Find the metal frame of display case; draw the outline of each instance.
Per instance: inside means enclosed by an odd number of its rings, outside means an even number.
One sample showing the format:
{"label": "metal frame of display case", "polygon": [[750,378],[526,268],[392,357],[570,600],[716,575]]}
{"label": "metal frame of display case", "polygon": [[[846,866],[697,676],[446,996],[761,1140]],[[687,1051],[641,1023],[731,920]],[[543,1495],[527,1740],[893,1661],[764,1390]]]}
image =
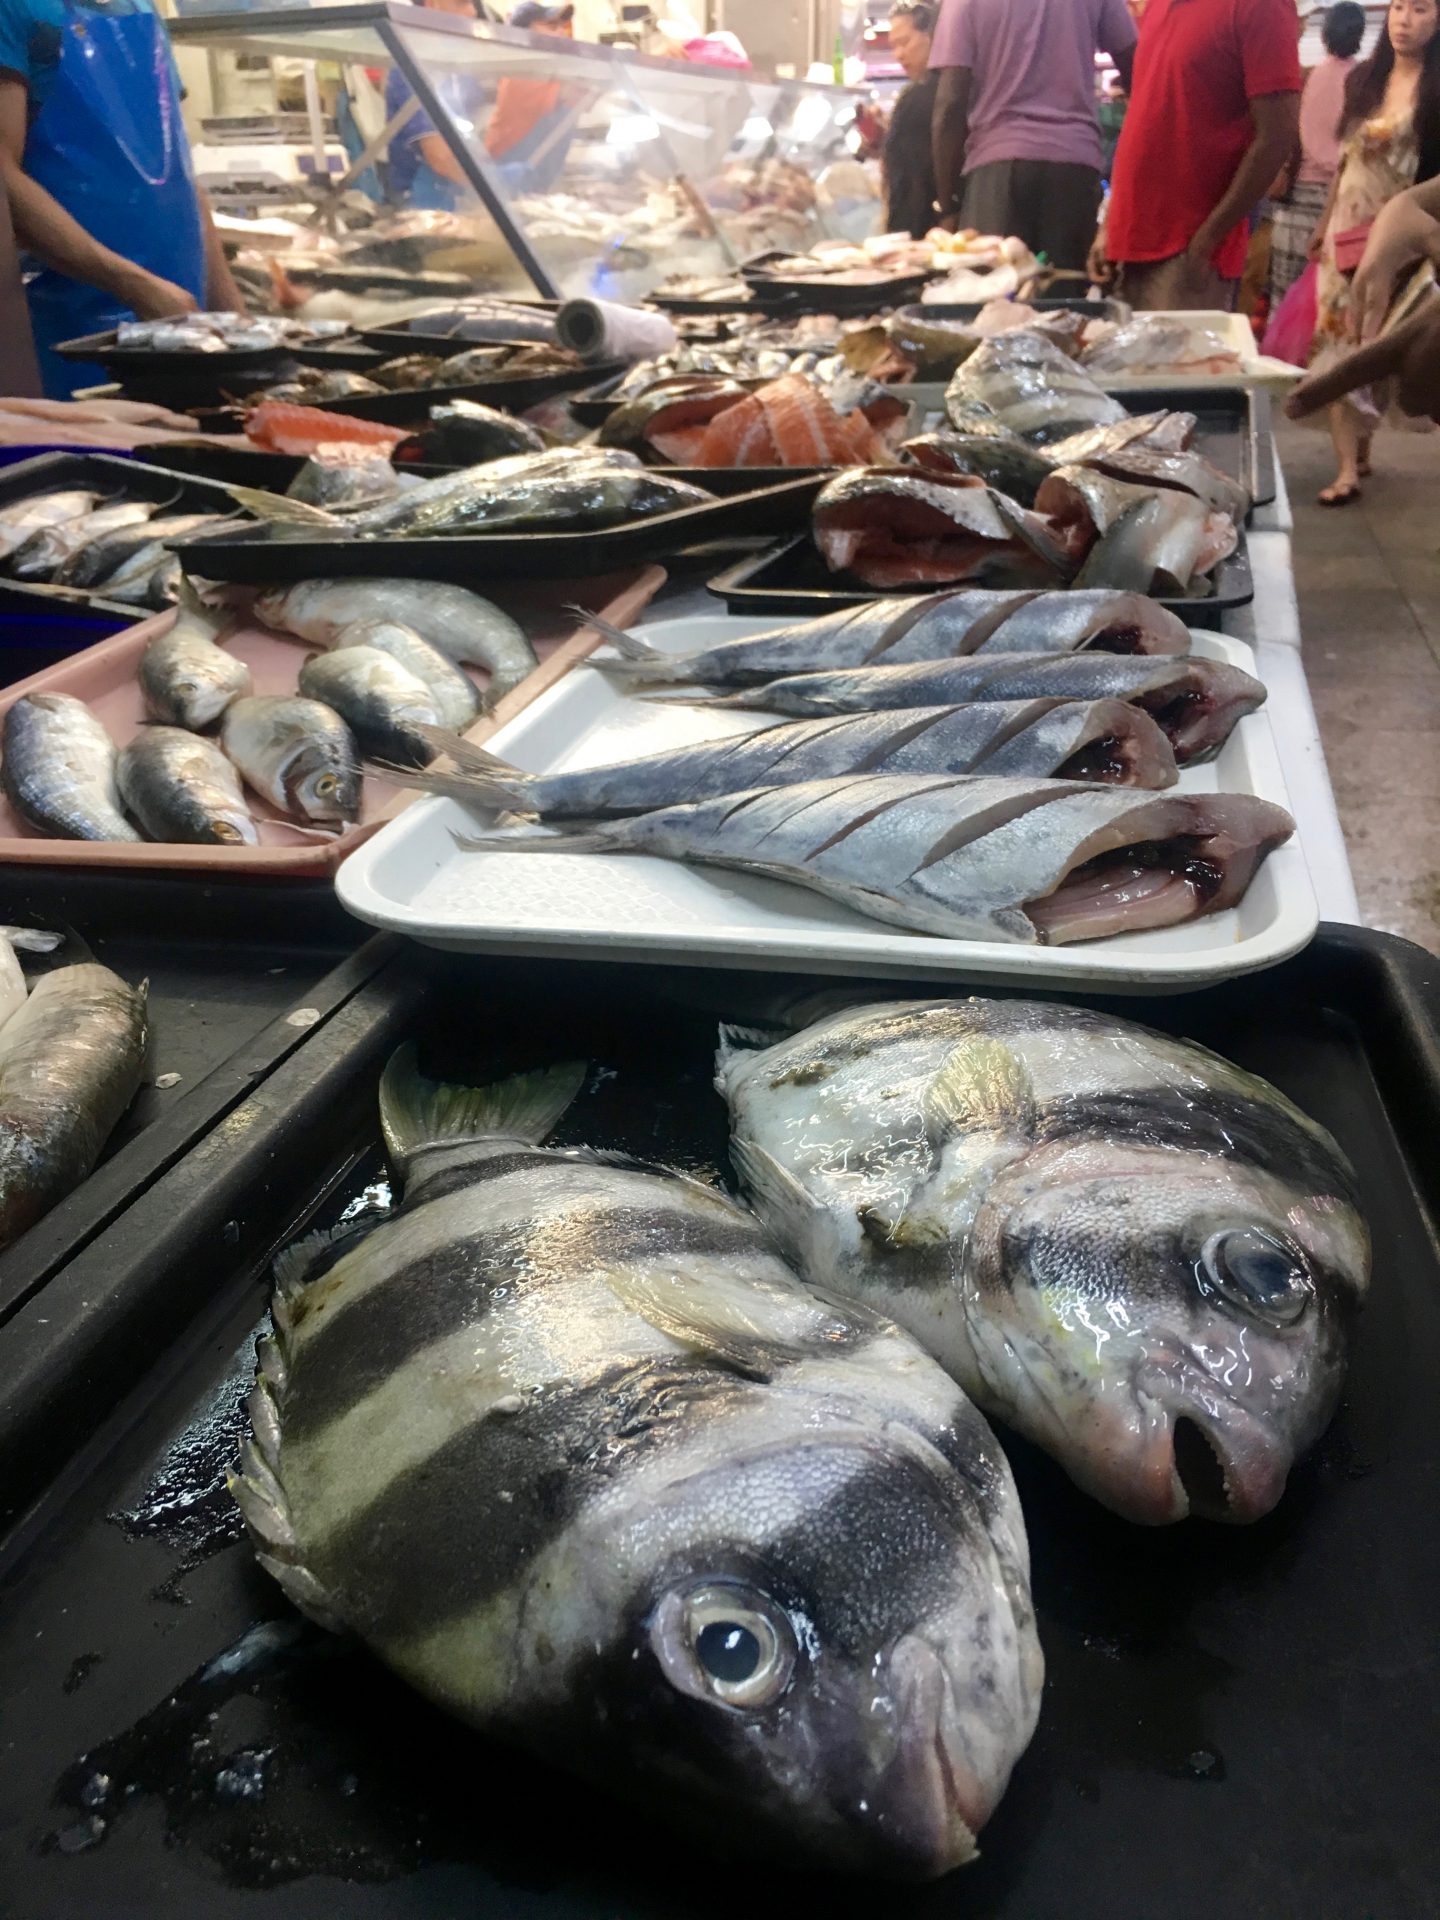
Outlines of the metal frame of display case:
{"label": "metal frame of display case", "polygon": [[[176,43],[208,47],[223,42],[252,53],[345,63],[345,53],[323,43],[327,36],[353,29],[370,30],[405,78],[415,98],[451,152],[464,177],[537,292],[550,299],[563,293],[509,204],[508,187],[480,144],[463,137],[407,37],[413,31],[523,49],[611,69],[607,83],[628,96],[637,112],[649,114],[648,106],[629,78],[634,69],[653,71],[675,86],[747,88],[753,112],[771,127],[765,145],[783,157],[784,136],[781,131],[803,96],[850,102],[859,98],[852,90],[823,87],[801,80],[765,80],[740,69],[679,62],[587,42],[565,42],[561,50],[552,38],[484,20],[471,21],[396,0],[364,0],[364,4],[191,15],[168,22]],[[667,134],[656,129],[671,162],[671,176],[705,224],[729,265],[735,264],[735,252],[716,213],[679,165]]]}

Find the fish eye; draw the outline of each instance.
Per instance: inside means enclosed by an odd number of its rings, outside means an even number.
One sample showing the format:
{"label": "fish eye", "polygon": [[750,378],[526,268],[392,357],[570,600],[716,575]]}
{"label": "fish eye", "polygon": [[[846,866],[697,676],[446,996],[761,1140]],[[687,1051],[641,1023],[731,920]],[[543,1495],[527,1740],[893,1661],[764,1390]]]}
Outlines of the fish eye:
{"label": "fish eye", "polygon": [[1314,1288],[1303,1254],[1286,1240],[1253,1226],[1216,1232],[1204,1243],[1195,1273],[1202,1294],[1213,1292],[1245,1314],[1282,1326],[1292,1324],[1303,1314]]}
{"label": "fish eye", "polygon": [[326,772],[317,779],[314,791],[319,798],[329,798],[338,791],[338,781],[335,774]]}
{"label": "fish eye", "polygon": [[795,1654],[794,1635],[786,1615],[765,1596],[746,1588],[716,1583],[665,1595],[651,1622],[651,1641],[666,1677],[682,1692],[738,1710],[755,1710],[769,1705],[786,1689],[793,1671]]}

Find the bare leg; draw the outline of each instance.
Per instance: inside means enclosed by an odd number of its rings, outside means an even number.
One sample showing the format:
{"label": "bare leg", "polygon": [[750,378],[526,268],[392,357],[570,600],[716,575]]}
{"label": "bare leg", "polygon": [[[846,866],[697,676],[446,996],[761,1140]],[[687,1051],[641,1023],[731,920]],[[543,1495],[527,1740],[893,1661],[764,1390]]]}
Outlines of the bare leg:
{"label": "bare leg", "polygon": [[1359,496],[1359,452],[1361,436],[1359,419],[1353,408],[1342,401],[1331,405],[1328,411],[1328,420],[1337,462],[1336,480],[1317,497],[1322,505],[1333,506],[1342,505]]}
{"label": "bare leg", "polygon": [[1360,435],[1357,458],[1357,471],[1360,478],[1369,478],[1373,470],[1371,459],[1372,433],[1366,432]]}

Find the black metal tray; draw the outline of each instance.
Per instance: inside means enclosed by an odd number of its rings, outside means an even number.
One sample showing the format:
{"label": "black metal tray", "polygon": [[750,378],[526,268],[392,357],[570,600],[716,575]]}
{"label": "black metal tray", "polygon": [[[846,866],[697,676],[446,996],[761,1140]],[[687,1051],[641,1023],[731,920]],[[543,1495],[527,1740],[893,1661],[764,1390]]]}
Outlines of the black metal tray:
{"label": "black metal tray", "polygon": [[117,346],[115,329],[108,329],[59,343],[53,351],[64,360],[101,363],[113,378],[127,384],[132,378],[150,381],[176,379],[187,381],[192,374],[203,371],[217,375],[247,373],[274,367],[295,356],[290,344],[280,343],[259,347],[227,349],[211,353],[157,350],[150,348]]}
{"label": "black metal tray", "polygon": [[[709,590],[723,599],[729,612],[740,614],[798,613],[808,616],[877,599],[883,590],[865,585],[851,574],[830,572],[808,532],[758,556],[747,556],[708,581]],[[1161,598],[1160,603],[1190,621],[1203,625],[1214,615],[1248,604],[1253,598],[1253,583],[1244,531],[1235,552],[1215,569],[1216,593],[1206,598]],[[889,594],[936,592],[935,583],[921,583],[912,588],[884,588]]]}
{"label": "black metal tray", "polygon": [[510,378],[500,377],[458,385],[411,389],[310,403],[322,410],[396,426],[425,425],[431,407],[461,400],[477,401],[499,409],[520,412],[558,394],[587,386],[621,371],[617,362]]}
{"label": "black metal tray", "polygon": [[751,289],[752,309],[767,313],[800,315],[811,313],[846,315],[881,313],[915,300],[923,287],[938,276],[934,270],[924,269],[862,285],[846,284],[826,286],[823,281],[797,280],[779,277],[768,271],[768,261],[794,257],[783,252],[759,255],[741,267],[739,276]]}
{"label": "black metal tray", "polygon": [[[1090,300],[1081,295],[1067,297],[1039,298],[1018,302],[1041,313],[1063,311],[1079,312],[1090,318],[1118,322],[1129,318],[1132,311],[1126,302],[1108,298]],[[898,317],[914,320],[929,319],[967,323],[977,317],[987,302],[918,302],[897,310]]]}
{"label": "black metal tray", "polygon": [[763,537],[808,508],[817,489],[814,477],[801,477],[778,488],[751,490],[666,514],[635,518],[600,531],[502,533],[388,540],[269,539],[265,532],[176,545],[186,571],[209,580],[247,585],[282,584],[323,576],[403,577],[471,584],[487,578],[582,577],[669,559],[687,548],[718,541]]}
{"label": "black metal tray", "polygon": [[[339,907],[330,887],[302,883],[212,884],[206,877],[111,872],[77,874],[33,867],[9,868],[0,878],[0,922],[59,929],[72,936],[43,966],[67,964],[92,956],[136,984],[147,979],[151,1039],[144,1084],[108,1142],[100,1165],[80,1187],[0,1255],[0,1346],[19,1317],[29,1315],[36,1357],[77,1332],[47,1306],[50,1283],[65,1272],[183,1157],[222,1126],[241,1098],[255,1091],[308,1033],[329,1023],[391,952],[394,942],[370,941]],[[0,1447],[22,1478],[21,1460],[47,1458],[46,1446],[35,1447],[35,1407],[20,1350],[12,1346],[10,1363],[0,1367]],[[83,1329],[84,1339],[103,1336],[104,1315],[97,1298],[95,1326]],[[96,1392],[106,1363],[102,1355],[89,1375],[87,1391]]]}
{"label": "black metal tray", "polygon": [[[355,332],[358,339],[392,356],[423,350],[447,357],[484,345],[522,345],[557,344],[554,339],[547,343],[533,339],[499,340],[477,340],[447,335],[434,335],[414,330],[412,321],[388,326],[357,326]],[[538,316],[553,316],[565,302],[558,299],[537,299],[516,302],[512,304],[533,308]]]}
{"label": "black metal tray", "polygon": [[[1440,1337],[1440,1166],[1432,1147],[1440,1116],[1440,963],[1392,937],[1327,926],[1306,953],[1265,975],[1144,1007],[1144,1019],[1210,1045],[1271,1080],[1336,1133],[1354,1160],[1379,1259],[1343,1408],[1273,1516],[1253,1528],[1139,1529],[1106,1515],[1024,1444],[1008,1443],[1026,1509],[1047,1678],[1040,1728],[971,1866],[930,1888],[730,1869],[666,1838],[660,1818],[620,1822],[604,1797],[488,1742],[430,1709],[360,1651],[299,1623],[241,1539],[223,1487],[265,1296],[264,1255],[285,1232],[334,1221],[375,1179],[373,1091],[380,1058],[413,1017],[423,982],[376,983],[348,1075],[327,1031],[282,1069],[244,1151],[269,1168],[261,1191],[234,1188],[213,1152],[201,1164],[227,1186],[216,1207],[199,1183],[188,1241],[172,1230],[142,1270],[160,1303],[116,1336],[135,1373],[131,1396],[85,1443],[0,1551],[0,1874],[8,1920],[413,1920],[729,1920],[738,1892],[762,1920],[814,1911],[925,1920],[1433,1920],[1440,1861],[1429,1753],[1440,1702],[1432,1635],[1440,1556],[1431,1512],[1440,1448],[1433,1408]],[[425,1056],[459,1079],[580,1053],[615,1071],[586,1093],[556,1135],[696,1168],[725,1166],[724,1111],[710,1084],[716,1018],[755,1019],[777,984],[771,978],[435,960]],[[232,1206],[242,1244],[219,1235]],[[295,1070],[310,1060],[315,1098]]]}
{"label": "black metal tray", "polygon": [[[117,454],[98,452],[53,453],[42,454],[0,469],[0,505],[34,494],[72,487],[92,487],[114,498],[145,499],[172,506],[177,511],[242,513],[218,477],[204,477]],[[154,610],[105,600],[102,592],[54,587],[46,583],[15,580],[6,576],[0,562],[0,608],[77,607],[113,614],[128,624],[152,617]]]}

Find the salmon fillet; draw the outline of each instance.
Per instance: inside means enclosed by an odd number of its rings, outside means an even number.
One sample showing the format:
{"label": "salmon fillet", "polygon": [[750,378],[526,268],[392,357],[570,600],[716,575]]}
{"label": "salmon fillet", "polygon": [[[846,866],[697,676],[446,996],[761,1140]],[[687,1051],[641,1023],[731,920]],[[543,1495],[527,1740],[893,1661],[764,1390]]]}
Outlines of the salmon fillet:
{"label": "salmon fillet", "polygon": [[346,444],[390,448],[409,437],[407,430],[293,403],[263,401],[249,411],[245,424],[245,434],[254,444],[272,451],[296,455],[309,455],[319,444]]}

